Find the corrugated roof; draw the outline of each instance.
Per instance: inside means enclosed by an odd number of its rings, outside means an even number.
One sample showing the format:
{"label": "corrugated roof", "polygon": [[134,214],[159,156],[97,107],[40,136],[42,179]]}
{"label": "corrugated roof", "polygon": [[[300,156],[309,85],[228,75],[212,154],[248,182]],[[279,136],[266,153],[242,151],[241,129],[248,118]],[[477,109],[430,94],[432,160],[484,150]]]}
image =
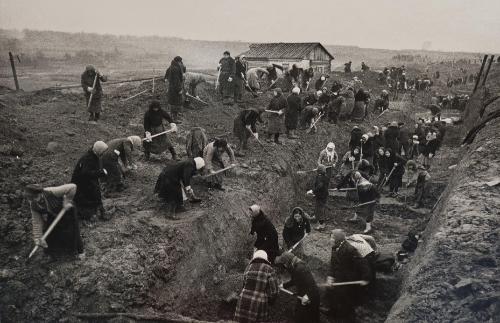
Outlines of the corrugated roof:
{"label": "corrugated roof", "polygon": [[293,59],[305,59],[313,49],[318,46],[321,46],[324,51],[333,59],[335,58],[317,41],[316,43],[258,43],[250,45],[250,49],[246,52],[241,54],[244,55],[248,58],[257,58],[278,59],[282,58]]}

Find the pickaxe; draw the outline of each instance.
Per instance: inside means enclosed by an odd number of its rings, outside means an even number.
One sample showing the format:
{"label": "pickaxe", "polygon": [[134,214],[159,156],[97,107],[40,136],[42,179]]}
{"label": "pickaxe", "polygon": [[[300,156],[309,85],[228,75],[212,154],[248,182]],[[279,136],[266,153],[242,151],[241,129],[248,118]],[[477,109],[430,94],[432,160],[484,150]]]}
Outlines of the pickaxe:
{"label": "pickaxe", "polygon": [[[45,241],[46,239],[54,229],[55,227],[62,218],[64,216],[65,212],[71,208],[71,206],[69,207],[63,207],[63,208],[58,214],[47,230],[43,235],[41,239],[39,240]],[[31,252],[28,257],[29,260],[36,252],[39,248],[39,245],[36,245]]]}

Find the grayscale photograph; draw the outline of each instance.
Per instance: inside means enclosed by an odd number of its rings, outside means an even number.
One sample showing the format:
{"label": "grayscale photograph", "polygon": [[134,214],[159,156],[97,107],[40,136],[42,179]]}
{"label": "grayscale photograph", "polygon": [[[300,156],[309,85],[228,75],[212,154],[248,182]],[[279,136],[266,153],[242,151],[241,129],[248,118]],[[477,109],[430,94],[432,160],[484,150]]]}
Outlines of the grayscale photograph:
{"label": "grayscale photograph", "polygon": [[74,323],[488,323],[500,322],[500,0],[273,0],[144,0],[0,0],[0,323],[49,322]]}

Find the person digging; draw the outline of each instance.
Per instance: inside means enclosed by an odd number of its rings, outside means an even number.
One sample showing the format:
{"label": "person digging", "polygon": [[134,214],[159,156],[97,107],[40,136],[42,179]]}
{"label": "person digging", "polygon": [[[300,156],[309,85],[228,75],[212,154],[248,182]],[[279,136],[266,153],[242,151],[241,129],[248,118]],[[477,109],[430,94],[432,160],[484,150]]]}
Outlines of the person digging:
{"label": "person digging", "polygon": [[357,171],[354,173],[353,177],[355,181],[358,194],[359,202],[353,217],[347,221],[352,222],[358,222],[358,216],[363,218],[366,224],[365,230],[362,232],[365,234],[372,232],[372,228],[371,224],[373,220],[375,209],[376,204],[380,198],[380,195],[375,185],[370,182],[362,177],[361,173]]}

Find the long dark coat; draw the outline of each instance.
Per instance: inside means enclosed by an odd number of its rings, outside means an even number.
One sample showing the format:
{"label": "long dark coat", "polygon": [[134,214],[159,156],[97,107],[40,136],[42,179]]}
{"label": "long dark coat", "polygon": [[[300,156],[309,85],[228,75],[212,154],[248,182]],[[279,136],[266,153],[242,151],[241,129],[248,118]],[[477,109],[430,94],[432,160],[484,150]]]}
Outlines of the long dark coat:
{"label": "long dark coat", "polygon": [[[144,115],[143,123],[145,132],[149,132],[153,135],[165,131],[163,124],[164,118],[167,122],[172,123],[173,121],[169,113],[160,108],[157,112],[150,107]],[[143,141],[143,145],[146,150],[155,154],[159,154],[165,151],[171,147],[171,144],[167,134],[166,134],[153,138],[151,142]]]}
{"label": "long dark coat", "polygon": [[233,134],[240,140],[244,140],[250,136],[249,132],[246,128],[246,126],[250,125],[250,127],[255,134],[256,130],[256,125],[257,121],[261,123],[263,122],[261,118],[258,110],[251,108],[252,109],[247,109],[240,111],[236,118],[234,119],[233,130]]}
{"label": "long dark coat", "polygon": [[[287,248],[290,248],[304,237],[305,233],[310,233],[311,229],[310,222],[304,215],[304,211],[300,207],[296,207],[292,212],[292,214],[286,219],[282,234],[284,240]],[[302,222],[297,222],[294,218],[293,214],[297,209],[301,211],[302,217]]]}
{"label": "long dark coat", "polygon": [[[268,127],[267,132],[270,134],[283,133],[285,129],[284,119],[284,115],[280,115],[273,113],[268,113]],[[272,98],[269,104],[268,109],[273,111],[277,111],[282,110],[286,111],[288,104],[285,98],[282,94]]]}
{"label": "long dark coat", "polygon": [[301,304],[300,300],[297,299],[294,316],[295,322],[300,323],[320,323],[320,313],[319,309],[320,305],[320,291],[310,270],[306,264],[302,261],[298,261],[290,270],[291,280],[283,284],[284,289],[288,289],[294,286],[296,287],[296,294],[301,297],[307,295],[311,303],[305,306]]}
{"label": "long dark coat", "polygon": [[278,234],[276,228],[265,214],[262,212],[252,219],[252,223],[250,235],[251,234],[257,233],[257,239],[254,245],[258,250],[263,250],[267,252],[268,258],[271,263],[274,263],[274,259],[279,255],[279,247]]}
{"label": "long dark coat", "polygon": [[[92,101],[89,108],[88,107],[88,111],[93,113],[97,113],[101,112],[101,104],[103,93],[101,82],[106,82],[106,77],[99,75],[97,78],[95,88],[95,92],[92,96]],[[91,94],[87,87],[93,87],[94,80],[96,75],[96,72],[92,70],[86,71],[81,75],[81,85],[83,89],[86,100],[86,105],[88,105]]]}
{"label": "long dark coat", "polygon": [[180,105],[184,104],[182,92],[183,88],[183,64],[174,60],[173,59],[170,66],[167,70],[165,76],[168,80],[169,84],[168,85],[168,103],[172,105]]}
{"label": "long dark coat", "polygon": [[94,208],[102,206],[102,197],[98,178],[106,176],[105,175],[100,165],[99,159],[91,149],[90,149],[79,159],[75,167],[72,175],[71,182],[77,185],[77,191],[74,200],[77,208]]}
{"label": "long dark coat", "polygon": [[396,126],[390,126],[385,130],[384,134],[385,140],[385,147],[390,149],[395,153],[399,151],[400,145],[399,141],[400,131],[398,127]]}
{"label": "long dark coat", "polygon": [[318,174],[315,179],[313,190],[314,196],[315,194],[316,199],[321,201],[326,202],[327,199],[329,194],[328,195],[328,191],[330,180],[330,178],[325,174]]}
{"label": "long dark coat", "polygon": [[299,120],[299,115],[302,109],[302,101],[299,95],[295,94],[291,94],[287,99],[287,107],[285,111],[285,125],[288,130],[294,130],[297,128],[298,118]]}
{"label": "long dark coat", "polygon": [[196,168],[194,159],[189,159],[187,160],[179,161],[166,166],[162,171],[159,176],[156,183],[154,192],[156,193],[167,202],[171,202],[177,205],[183,205],[182,183],[185,187],[190,186],[191,179],[196,172]]}

